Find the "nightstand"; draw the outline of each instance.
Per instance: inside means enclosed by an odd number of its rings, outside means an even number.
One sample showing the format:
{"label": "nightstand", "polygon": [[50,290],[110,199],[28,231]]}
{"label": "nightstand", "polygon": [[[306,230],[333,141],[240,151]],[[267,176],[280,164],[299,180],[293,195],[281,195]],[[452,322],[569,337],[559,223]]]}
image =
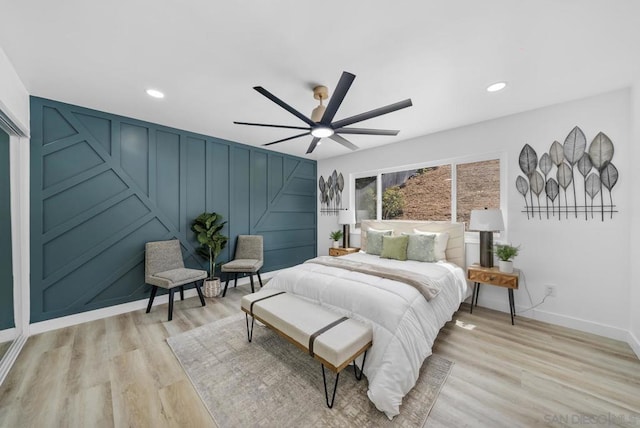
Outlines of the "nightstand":
{"label": "nightstand", "polygon": [[519,271],[515,268],[513,273],[508,273],[502,272],[496,267],[488,268],[475,264],[467,267],[467,279],[474,282],[474,287],[471,304],[471,308],[470,312],[472,313],[474,305],[477,306],[477,302],[480,288],[480,284],[487,284],[507,288],[508,290],[509,305],[512,325],[514,325],[515,309],[513,290],[518,289],[519,275]]}
{"label": "nightstand", "polygon": [[331,247],[333,248],[329,248],[329,255],[332,256],[336,257],[359,252],[360,248],[343,248],[341,247],[335,248]]}

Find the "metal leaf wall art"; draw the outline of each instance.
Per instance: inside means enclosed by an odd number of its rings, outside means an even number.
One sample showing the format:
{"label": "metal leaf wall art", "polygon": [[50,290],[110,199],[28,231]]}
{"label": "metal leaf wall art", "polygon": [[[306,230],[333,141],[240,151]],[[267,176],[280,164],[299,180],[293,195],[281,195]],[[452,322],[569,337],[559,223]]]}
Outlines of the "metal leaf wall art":
{"label": "metal leaf wall art", "polygon": [[[612,161],[614,153],[614,145],[610,138],[602,132],[598,132],[587,148],[587,139],[584,132],[576,125],[569,133],[562,144],[554,140],[547,153],[543,153],[539,160],[536,152],[529,144],[525,144],[519,155],[519,164],[524,176],[519,175],[516,180],[516,189],[524,197],[526,218],[541,218],[544,211],[547,219],[558,216],[558,220],[568,219],[571,213],[575,219],[584,214],[584,220],[594,219],[594,200],[596,214],[603,222],[606,217],[612,218],[617,211],[613,201],[612,190],[618,181],[619,173]],[[608,194],[608,202],[605,198],[605,188]],[[541,195],[544,199],[544,205],[540,200]],[[573,173],[576,169],[580,174]],[[582,192],[578,189],[582,185]]]}
{"label": "metal leaf wall art", "polygon": [[320,212],[324,215],[338,215],[338,213],[342,208],[342,192],[344,188],[344,178],[342,174],[334,170],[331,175],[327,176],[326,182],[322,175],[319,179],[318,184],[320,192],[320,199],[321,207]]}

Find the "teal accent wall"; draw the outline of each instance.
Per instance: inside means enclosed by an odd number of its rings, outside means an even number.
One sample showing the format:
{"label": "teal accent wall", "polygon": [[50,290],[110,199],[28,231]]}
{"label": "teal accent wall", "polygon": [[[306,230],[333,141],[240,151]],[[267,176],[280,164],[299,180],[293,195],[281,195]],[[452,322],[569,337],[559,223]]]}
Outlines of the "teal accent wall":
{"label": "teal accent wall", "polygon": [[232,239],[217,263],[229,260],[238,234],[260,234],[264,236],[265,259],[263,272],[289,267],[316,255],[316,162],[176,129],[40,98],[31,97],[31,321],[35,322],[146,298],[151,288],[144,283],[144,244],[149,241],[177,238],[181,241],[186,266],[207,268],[207,263],[196,255],[197,242],[190,228],[192,220],[205,210],[220,213],[228,223],[222,231]]}
{"label": "teal accent wall", "polygon": [[11,224],[10,189],[10,156],[9,135],[0,129],[0,330],[15,327],[14,315],[12,257]]}

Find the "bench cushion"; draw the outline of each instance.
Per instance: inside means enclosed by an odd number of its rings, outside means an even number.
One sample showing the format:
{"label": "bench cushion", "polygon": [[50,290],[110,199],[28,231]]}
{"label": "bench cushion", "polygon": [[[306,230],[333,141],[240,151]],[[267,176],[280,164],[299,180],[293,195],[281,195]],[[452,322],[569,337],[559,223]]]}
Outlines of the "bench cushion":
{"label": "bench cushion", "polygon": [[[253,308],[253,314],[308,350],[310,336],[327,325],[341,318],[341,315],[298,296],[289,293],[285,293],[257,302]],[[356,320],[348,319],[316,337],[314,344],[314,354],[336,368],[338,368],[353,359],[359,351],[372,341],[372,327]],[[278,290],[267,289],[244,296],[241,301],[242,310],[249,313],[251,304],[255,300],[281,292]]]}

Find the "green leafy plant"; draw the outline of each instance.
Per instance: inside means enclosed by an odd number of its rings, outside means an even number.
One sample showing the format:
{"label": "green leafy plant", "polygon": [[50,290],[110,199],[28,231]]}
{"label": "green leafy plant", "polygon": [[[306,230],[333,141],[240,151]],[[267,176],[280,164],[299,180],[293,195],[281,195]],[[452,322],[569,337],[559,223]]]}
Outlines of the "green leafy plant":
{"label": "green leafy plant", "polygon": [[214,212],[210,213],[205,212],[198,216],[192,223],[191,230],[196,233],[197,240],[201,244],[197,251],[200,256],[209,261],[210,269],[210,277],[214,277],[215,271],[216,259],[225,247],[229,238],[219,233],[227,222],[222,222],[222,216]]}
{"label": "green leafy plant", "polygon": [[393,219],[398,217],[402,215],[404,207],[404,199],[400,189],[398,186],[388,187],[383,193],[382,204],[382,211],[383,219]]}
{"label": "green leafy plant", "polygon": [[519,246],[515,247],[507,244],[498,244],[494,246],[494,252],[500,260],[505,261],[509,261],[518,255],[519,251]]}
{"label": "green leafy plant", "polygon": [[334,241],[339,241],[343,236],[343,232],[339,230],[335,231],[330,232],[330,238]]}

